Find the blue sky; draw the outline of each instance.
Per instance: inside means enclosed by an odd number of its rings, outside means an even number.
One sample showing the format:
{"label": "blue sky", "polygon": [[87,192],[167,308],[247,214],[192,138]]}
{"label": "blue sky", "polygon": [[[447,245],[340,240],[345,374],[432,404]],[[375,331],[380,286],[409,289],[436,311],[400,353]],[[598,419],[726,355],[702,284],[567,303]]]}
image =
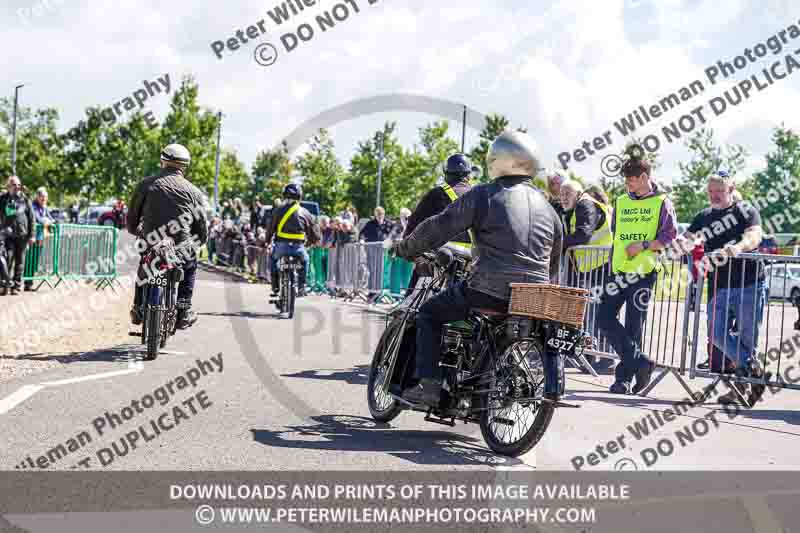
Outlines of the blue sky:
{"label": "blue sky", "polygon": [[[23,103],[34,107],[53,106],[60,110],[64,131],[73,125],[90,105],[108,105],[138,88],[142,81],[170,72],[174,85],[182,74],[193,74],[201,84],[201,103],[226,113],[223,141],[249,165],[259,150],[272,146],[301,123],[326,110],[354,99],[394,93],[425,95],[463,104],[482,113],[501,112],[515,125],[525,125],[541,148],[543,161],[554,168],[558,152],[572,150],[613,127],[613,122],[640,105],[647,106],[699,78],[708,90],[697,98],[697,106],[720,93],[730,84],[709,85],[703,70],[721,59],[727,61],[800,19],[800,3],[790,0],[624,0],[541,2],[514,0],[461,0],[457,2],[416,0],[353,0],[361,10],[324,33],[317,28],[314,38],[286,54],[280,36],[343,2],[324,0],[278,28],[266,14],[278,1],[212,1],[8,0],[0,7],[2,91],[11,96],[15,83],[24,82]],[[790,127],[800,127],[800,77],[784,79],[721,116],[708,118],[720,141],[741,143],[750,151],[749,171],[762,167],[772,128],[782,121]],[[386,120],[398,121],[402,142],[410,147],[420,126],[439,117],[406,111],[388,111],[339,123],[331,129],[342,161],[346,163],[359,140],[368,137]],[[268,32],[217,60],[209,43],[227,38],[264,18]],[[660,178],[668,182],[679,176],[677,162],[688,157],[682,144],[662,147]],[[263,67],[253,60],[254,49],[262,42],[272,42],[280,51],[274,65]],[[600,176],[599,167],[604,151],[571,168],[592,180]],[[695,105],[694,100],[647,126],[644,133],[655,133]],[[153,97],[147,104],[159,120],[166,114],[168,97]],[[772,55],[736,74],[736,82],[772,63]],[[786,48],[776,59],[800,47],[800,39]],[[466,144],[473,144],[478,132],[469,131]],[[453,138],[460,139],[459,125],[453,124]],[[615,148],[624,140],[614,131]]]}

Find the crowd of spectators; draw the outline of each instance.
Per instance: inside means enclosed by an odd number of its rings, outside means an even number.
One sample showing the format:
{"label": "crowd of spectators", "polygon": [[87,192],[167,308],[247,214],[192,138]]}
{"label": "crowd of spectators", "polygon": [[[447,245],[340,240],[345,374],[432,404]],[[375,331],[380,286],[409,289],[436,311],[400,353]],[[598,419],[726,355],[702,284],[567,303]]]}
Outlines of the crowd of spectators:
{"label": "crowd of spectators", "polygon": [[[269,278],[268,252],[270,243],[266,242],[267,229],[272,225],[272,205],[265,205],[258,199],[246,210],[240,197],[221,202],[221,215],[212,217],[209,223],[209,239],[207,247],[209,263],[232,268],[255,277],[260,281],[267,282]],[[373,213],[373,217],[366,220],[361,219],[353,206],[349,206],[335,216],[321,215],[317,217],[323,238],[317,246],[324,248],[334,248],[353,243],[381,242],[389,239],[396,240],[402,238],[411,212],[406,208],[401,209],[396,219],[387,218],[385,208],[377,207]]]}

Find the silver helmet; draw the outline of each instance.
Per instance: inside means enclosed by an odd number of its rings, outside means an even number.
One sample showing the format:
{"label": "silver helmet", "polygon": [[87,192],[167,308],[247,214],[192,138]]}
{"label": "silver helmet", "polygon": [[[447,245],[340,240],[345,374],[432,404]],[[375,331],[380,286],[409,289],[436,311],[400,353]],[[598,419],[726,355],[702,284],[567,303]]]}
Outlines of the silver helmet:
{"label": "silver helmet", "polygon": [[536,154],[538,150],[535,142],[531,137],[524,133],[516,131],[506,130],[495,139],[487,155],[487,161],[488,174],[491,179],[509,175],[524,175],[533,177],[540,171],[539,159]]}
{"label": "silver helmet", "polygon": [[187,166],[190,164],[191,160],[190,154],[187,148],[179,144],[170,144],[163,149],[160,157],[161,161]]}

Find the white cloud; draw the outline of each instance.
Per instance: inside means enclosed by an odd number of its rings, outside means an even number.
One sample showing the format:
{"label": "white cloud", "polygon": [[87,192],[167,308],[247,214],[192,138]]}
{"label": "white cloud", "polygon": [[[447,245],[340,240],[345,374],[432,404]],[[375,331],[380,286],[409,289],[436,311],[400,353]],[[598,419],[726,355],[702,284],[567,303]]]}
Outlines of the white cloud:
{"label": "white cloud", "polygon": [[[270,147],[305,120],[347,101],[382,94],[407,92],[462,102],[476,110],[505,113],[513,125],[526,125],[542,147],[544,161],[555,161],[558,152],[577,149],[583,142],[612,129],[614,146],[572,169],[590,179],[598,178],[601,156],[621,148],[622,140],[612,123],[641,104],[647,106],[696,79],[704,80],[703,69],[723,58],[730,58],[780,29],[773,20],[760,19],[762,10],[788,24],[800,16],[784,0],[770,0],[766,6],[743,0],[731,0],[722,8],[717,0],[550,1],[533,3],[521,0],[464,0],[457,2],[416,0],[380,0],[373,6],[358,0],[361,11],[288,54],[280,45],[280,35],[337,4],[329,0],[256,40],[273,42],[280,51],[276,65],[260,68],[251,58],[256,43],[250,42],[219,60],[211,53],[210,42],[234,37],[236,31],[267,17],[277,0],[214,2],[207,0],[165,2],[155,1],[71,0],[25,25],[16,15],[16,7],[25,7],[27,0],[20,0],[0,17],[4,30],[0,37],[5,53],[0,58],[7,94],[18,79],[31,84],[22,93],[24,105],[57,107],[67,130],[89,105],[108,105],[136,89],[142,81],[169,72],[176,86],[182,74],[192,73],[200,83],[202,104],[225,113],[223,140],[251,164],[258,150]],[[797,128],[800,79],[787,79],[738,108],[709,121],[720,139],[753,147],[752,163],[763,160],[772,127],[783,121]],[[436,117],[411,113],[393,112],[351,121],[333,129],[336,146],[345,164],[359,140],[368,137],[384,118],[399,121],[401,140],[409,146],[415,141],[417,128]],[[719,85],[642,130],[651,134],[720,91]],[[677,162],[687,155],[682,145],[666,145],[662,157],[666,181],[677,176]],[[163,97],[147,102],[161,119],[167,111],[169,99]],[[459,126],[452,125],[453,137],[459,140]]]}

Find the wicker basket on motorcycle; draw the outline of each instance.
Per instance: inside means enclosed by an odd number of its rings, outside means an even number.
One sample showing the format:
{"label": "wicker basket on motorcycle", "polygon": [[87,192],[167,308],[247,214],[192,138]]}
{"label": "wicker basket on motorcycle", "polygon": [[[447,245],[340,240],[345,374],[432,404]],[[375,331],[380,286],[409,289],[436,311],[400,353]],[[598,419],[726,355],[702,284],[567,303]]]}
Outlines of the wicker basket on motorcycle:
{"label": "wicker basket on motorcycle", "polygon": [[509,314],[527,316],[539,319],[559,322],[582,328],[586,307],[589,301],[590,290],[547,284],[523,283],[511,283],[511,298],[509,306]]}

